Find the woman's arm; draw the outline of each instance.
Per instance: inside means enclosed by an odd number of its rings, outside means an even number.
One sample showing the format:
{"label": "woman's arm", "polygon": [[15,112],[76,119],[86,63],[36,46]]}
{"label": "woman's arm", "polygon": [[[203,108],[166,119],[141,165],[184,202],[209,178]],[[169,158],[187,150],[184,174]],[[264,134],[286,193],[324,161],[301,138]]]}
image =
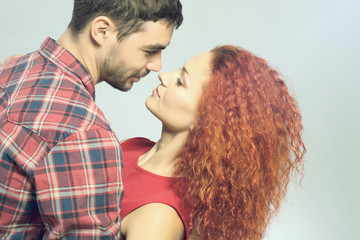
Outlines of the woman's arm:
{"label": "woman's arm", "polygon": [[129,139],[124,139],[120,141],[121,144],[128,140]]}
{"label": "woman's arm", "polygon": [[[5,63],[14,59],[22,56],[23,55],[16,54],[14,55],[12,55],[4,59],[3,63]],[[0,66],[2,64],[1,60],[0,62]]]}
{"label": "woman's arm", "polygon": [[145,239],[150,240],[182,240],[184,233],[184,226],[179,216],[175,210],[171,207],[167,205],[159,203],[150,203],[139,208],[135,210],[125,217],[122,228],[125,228],[121,231],[126,234],[126,240],[141,240]]}

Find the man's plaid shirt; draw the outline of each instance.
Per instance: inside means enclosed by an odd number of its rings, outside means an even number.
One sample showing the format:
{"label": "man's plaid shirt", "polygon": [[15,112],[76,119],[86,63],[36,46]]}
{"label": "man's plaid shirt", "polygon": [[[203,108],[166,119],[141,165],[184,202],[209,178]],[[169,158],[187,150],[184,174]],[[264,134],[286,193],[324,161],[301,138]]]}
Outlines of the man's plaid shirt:
{"label": "man's plaid shirt", "polygon": [[47,38],[41,46],[39,50],[0,66],[0,239],[37,239],[41,238],[92,239],[118,239],[120,230],[120,201],[123,195],[122,172],[122,156],[120,143],[102,113],[94,102],[94,83],[90,75],[83,65],[51,38]]}

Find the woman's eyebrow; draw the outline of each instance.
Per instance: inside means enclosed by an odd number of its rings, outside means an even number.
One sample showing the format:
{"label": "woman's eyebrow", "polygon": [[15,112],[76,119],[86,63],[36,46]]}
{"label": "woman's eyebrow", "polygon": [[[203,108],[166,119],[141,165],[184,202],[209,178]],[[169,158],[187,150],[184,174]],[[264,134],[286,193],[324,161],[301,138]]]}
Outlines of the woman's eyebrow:
{"label": "woman's eyebrow", "polygon": [[[185,86],[193,84],[192,83],[191,78],[187,69],[184,64],[183,66],[180,70],[180,74],[182,79],[183,79],[183,83]],[[187,77],[185,76],[186,74],[187,76]]]}
{"label": "woman's eyebrow", "polygon": [[181,69],[181,75],[185,74],[184,73],[189,76],[189,74],[185,66],[185,64]]}

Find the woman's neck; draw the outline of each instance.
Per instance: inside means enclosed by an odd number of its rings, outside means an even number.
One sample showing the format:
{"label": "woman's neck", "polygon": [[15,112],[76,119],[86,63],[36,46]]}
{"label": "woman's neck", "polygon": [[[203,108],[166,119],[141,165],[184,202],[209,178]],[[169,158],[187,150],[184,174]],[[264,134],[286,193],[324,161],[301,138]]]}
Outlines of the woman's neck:
{"label": "woman's neck", "polygon": [[138,165],[142,168],[159,175],[171,177],[174,171],[177,157],[180,152],[183,148],[188,136],[188,131],[177,133],[173,133],[163,130],[161,136],[159,140],[149,151],[144,154],[139,158]]}

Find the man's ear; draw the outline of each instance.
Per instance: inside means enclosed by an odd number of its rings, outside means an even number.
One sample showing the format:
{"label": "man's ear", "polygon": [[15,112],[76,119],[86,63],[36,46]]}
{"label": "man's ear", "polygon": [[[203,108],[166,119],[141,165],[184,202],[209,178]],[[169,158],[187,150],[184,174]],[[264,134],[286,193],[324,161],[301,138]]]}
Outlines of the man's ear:
{"label": "man's ear", "polygon": [[111,19],[105,16],[98,16],[91,22],[90,29],[90,36],[93,43],[98,46],[102,46],[106,41],[113,34],[115,34],[114,28],[115,26]]}

